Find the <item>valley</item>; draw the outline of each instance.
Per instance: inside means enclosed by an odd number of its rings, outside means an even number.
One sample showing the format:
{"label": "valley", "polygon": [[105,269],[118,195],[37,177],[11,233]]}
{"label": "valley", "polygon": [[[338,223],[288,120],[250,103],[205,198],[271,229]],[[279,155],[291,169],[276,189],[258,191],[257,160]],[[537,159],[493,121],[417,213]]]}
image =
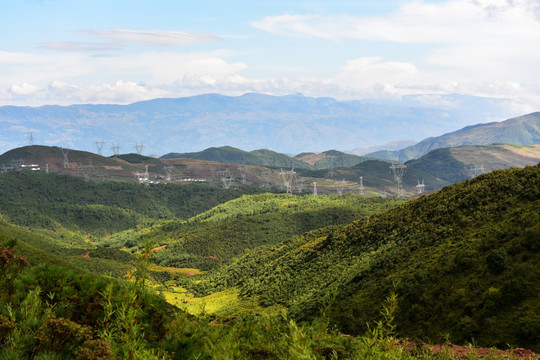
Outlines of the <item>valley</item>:
{"label": "valley", "polygon": [[[539,352],[537,291],[539,284],[540,165],[493,171],[449,186],[460,179],[452,176],[480,158],[485,170],[509,166],[521,158],[520,166],[537,160],[538,146],[494,145],[440,149],[408,164],[402,183],[413,185],[419,177],[439,186],[428,195],[405,192],[414,199],[384,196],[394,192],[389,162],[371,159],[335,166],[333,179],[328,176],[331,167],[318,169],[313,165],[328,157],[338,165],[339,152],[326,152],[316,158],[306,153],[296,157],[313,159],[295,173],[310,182],[317,182],[317,197],[308,189],[286,195],[278,169],[260,164],[227,163],[222,159],[152,158],[130,153],[109,158],[70,149],[69,166],[64,167],[62,149],[37,146],[16,149],[0,156],[3,164],[19,157],[24,164],[48,164],[49,172],[26,170],[22,167],[0,174],[1,203],[0,240],[4,253],[12,245],[28,264],[24,269],[14,270],[6,261],[2,267],[8,292],[0,298],[3,304],[23,304],[29,296],[39,296],[43,312],[98,331],[75,347],[78,351],[98,351],[91,341],[104,341],[119,355],[130,344],[151,357],[171,346],[168,321],[200,334],[186,338],[178,331],[173,339],[191,344],[180,352],[186,358],[216,355],[220,350],[208,346],[203,336],[243,357],[256,356],[250,351],[265,352],[264,358],[279,358],[299,347],[315,358],[323,358],[325,350],[348,355],[398,351],[365,347],[369,337],[383,343],[395,336],[416,342],[466,344],[472,341],[480,347],[523,347]],[[99,324],[121,324],[119,315],[107,315],[107,306],[143,309],[152,302],[157,308],[132,315],[149,336],[138,334],[126,345]],[[244,183],[236,179],[225,189],[215,169],[234,169],[242,166],[248,169]],[[46,315],[41,315],[40,327],[26,330],[29,337],[8,329],[8,341],[29,341],[49,327]],[[229,337],[247,325],[259,338],[246,347]],[[22,329],[22,316],[1,312],[4,326]],[[346,180],[342,195],[336,193],[334,177]],[[154,181],[146,184],[137,179],[146,168]],[[84,177],[78,166],[93,163],[93,172]],[[118,328],[119,336],[126,336],[138,328]],[[83,310],[90,302],[97,307],[93,316]],[[359,195],[357,177],[363,176],[364,193]],[[304,340],[286,341],[288,334],[302,336]],[[162,323],[151,316],[176,318]],[[265,187],[264,170],[273,172]],[[339,334],[354,335],[345,344]],[[268,348],[271,337],[276,339],[277,348]],[[166,166],[175,166],[169,181]],[[117,305],[106,301],[113,293]],[[321,348],[321,335],[327,347]]]}

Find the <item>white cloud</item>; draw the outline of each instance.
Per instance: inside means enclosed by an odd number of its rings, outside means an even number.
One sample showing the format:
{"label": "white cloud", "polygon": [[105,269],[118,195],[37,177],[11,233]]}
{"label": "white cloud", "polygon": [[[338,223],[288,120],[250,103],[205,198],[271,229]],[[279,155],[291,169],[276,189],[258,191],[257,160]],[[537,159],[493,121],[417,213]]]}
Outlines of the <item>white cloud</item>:
{"label": "white cloud", "polygon": [[88,51],[93,52],[98,51],[102,51],[121,50],[121,45],[114,43],[96,43],[86,42],[64,41],[58,41],[56,42],[48,42],[42,43],[40,47],[46,49],[50,50],[63,51]]}
{"label": "white cloud", "polygon": [[49,58],[46,56],[29,53],[19,52],[12,52],[4,51],[0,50],[0,64],[34,64],[42,62],[47,60]]}
{"label": "white cloud", "polygon": [[66,83],[59,81],[53,81],[48,87],[50,97],[63,102],[71,103],[75,102],[80,103],[126,103],[155,98],[168,96],[169,94],[166,90],[155,88],[149,88],[144,85],[129,81],[118,80],[113,84],[108,84],[81,86]]}
{"label": "white cloud", "polygon": [[[365,40],[379,40],[404,43],[458,43],[467,42],[478,37],[487,38],[492,35],[508,35],[514,37],[518,35],[537,38],[540,34],[529,34],[531,23],[537,29],[540,25],[537,14],[539,10],[538,4],[533,0],[449,0],[437,3],[419,0],[414,0],[406,3],[396,11],[385,16],[317,15],[295,15],[287,14],[267,17],[252,23],[255,28],[281,35],[318,37],[332,39],[342,39],[349,38]],[[511,29],[504,25],[514,25]]]}
{"label": "white cloud", "polygon": [[26,83],[22,83],[24,84],[16,84],[10,87],[8,91],[10,93],[16,96],[22,95],[25,96],[34,94],[42,90],[42,88],[38,86]]}
{"label": "white cloud", "polygon": [[197,43],[217,41],[220,39],[217,35],[202,33],[191,33],[180,31],[150,30],[141,30],[114,28],[113,29],[95,30],[80,30],[74,31],[75,34],[84,36],[97,37],[114,42],[123,43],[133,42],[145,47],[156,46],[161,47],[180,46]]}
{"label": "white cloud", "polygon": [[[38,87],[46,87],[51,83],[57,81],[74,84],[85,88],[88,84],[110,83],[111,79],[126,79],[135,83],[144,82],[154,86],[158,84],[170,84],[188,74],[201,74],[217,78],[235,74],[248,66],[241,62],[228,62],[225,58],[231,55],[226,51],[219,50],[205,53],[195,52],[191,53],[169,52],[145,52],[133,55],[119,54],[113,56],[101,57],[89,56],[79,53],[38,55],[27,53],[0,52],[0,62],[2,66],[0,73],[0,89],[10,89],[3,97],[21,92],[20,84],[28,83]],[[27,86],[25,91],[30,91]]]}
{"label": "white cloud", "polygon": [[413,80],[419,75],[419,71],[416,66],[410,63],[390,61],[384,61],[379,57],[365,57],[346,61],[346,65],[341,68],[339,73],[334,81],[348,85],[361,85],[365,86],[370,84],[379,83],[390,83],[395,84],[404,81],[409,81]]}
{"label": "white cloud", "polygon": [[372,16],[330,15],[326,16],[309,14],[299,15],[288,14],[264,18],[251,24],[257,28],[278,35],[314,37],[337,40],[346,39],[406,44],[422,44],[428,47],[428,54],[414,65],[418,67],[435,66],[436,73],[431,77],[436,79],[465,81],[478,80],[513,81],[540,81],[540,73],[537,69],[540,58],[540,47],[536,46],[540,41],[540,6],[536,0],[449,0],[435,3],[424,0],[414,0],[407,2],[395,12],[384,15]]}

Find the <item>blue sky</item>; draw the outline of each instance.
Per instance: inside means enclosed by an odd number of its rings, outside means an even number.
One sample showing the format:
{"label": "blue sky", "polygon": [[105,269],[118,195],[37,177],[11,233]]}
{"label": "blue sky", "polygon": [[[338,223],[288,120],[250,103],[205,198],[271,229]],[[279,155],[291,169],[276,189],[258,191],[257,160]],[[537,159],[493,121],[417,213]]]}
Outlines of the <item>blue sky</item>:
{"label": "blue sky", "polygon": [[505,99],[508,109],[517,114],[540,110],[540,3],[536,0],[447,0],[285,1],[257,2],[252,1],[30,0],[0,0],[0,105],[27,105],[89,103],[126,103],[159,97],[179,97],[211,92],[232,95],[254,92],[281,95],[300,92],[307,96],[328,96],[340,99],[398,99],[407,94],[428,94],[436,107],[438,95],[451,93]]}

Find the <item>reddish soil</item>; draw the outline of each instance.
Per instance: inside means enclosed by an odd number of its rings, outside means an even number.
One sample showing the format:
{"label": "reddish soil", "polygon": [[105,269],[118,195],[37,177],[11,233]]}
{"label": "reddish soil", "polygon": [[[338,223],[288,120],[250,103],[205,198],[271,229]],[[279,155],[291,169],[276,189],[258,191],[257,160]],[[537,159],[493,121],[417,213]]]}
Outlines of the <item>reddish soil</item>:
{"label": "reddish soil", "polygon": [[508,350],[500,350],[489,348],[480,348],[450,344],[428,345],[419,345],[413,342],[407,341],[400,341],[395,344],[406,349],[410,352],[419,348],[428,348],[435,354],[448,354],[458,358],[475,359],[489,358],[490,359],[507,359],[540,360],[540,355],[534,353],[533,351],[521,348],[517,348]]}
{"label": "reddish soil", "polygon": [[433,353],[437,354],[443,352],[451,354],[459,358],[471,358],[469,357],[481,358],[485,357],[505,359],[540,359],[540,356],[529,350],[521,348],[517,348],[509,350],[499,350],[488,348],[476,348],[464,346],[460,346],[451,344],[434,345],[432,348]]}
{"label": "reddish soil", "polygon": [[323,153],[319,153],[321,154],[311,154],[305,155],[301,157],[297,158],[297,159],[305,162],[311,165],[313,165],[317,162],[327,157],[327,155]]}

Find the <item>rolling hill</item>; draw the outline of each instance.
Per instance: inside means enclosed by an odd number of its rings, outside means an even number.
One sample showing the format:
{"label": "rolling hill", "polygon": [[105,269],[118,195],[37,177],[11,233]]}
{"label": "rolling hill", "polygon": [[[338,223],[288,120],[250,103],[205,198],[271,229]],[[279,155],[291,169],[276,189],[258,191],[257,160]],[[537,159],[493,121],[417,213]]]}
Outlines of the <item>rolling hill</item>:
{"label": "rolling hill", "polygon": [[434,341],[448,340],[463,343],[474,340],[479,345],[504,347],[508,344],[540,350],[540,305],[537,300],[540,287],[540,164],[532,167],[496,171],[446,188],[439,192],[344,226],[319,229],[301,236],[291,238],[274,247],[257,249],[217,272],[208,273],[187,284],[201,295],[239,286],[241,295],[246,298],[254,297],[264,306],[282,305],[288,308],[290,315],[298,319],[313,319],[322,305],[330,303],[331,318],[345,333],[362,334],[371,320],[377,317],[381,305],[393,290],[397,295],[398,305],[394,312],[397,334],[410,338]]}
{"label": "rolling hill", "polygon": [[218,147],[220,148],[211,147],[199,152],[187,153],[170,153],[164,155],[160,158],[165,159],[186,158],[221,162],[226,163],[263,166],[274,168],[312,168],[310,165],[302,161],[299,161],[286,155],[282,154],[266,149],[256,150],[249,152],[238,149],[228,146]]}
{"label": "rolling hill", "polygon": [[221,203],[245,194],[261,192],[257,187],[247,187],[234,191],[230,191],[205,185],[193,184],[182,186],[171,184],[146,187],[130,183],[115,181],[94,182],[60,174],[47,174],[43,172],[25,172],[13,171],[0,175],[0,191],[2,198],[0,205],[0,213],[11,223],[23,226],[46,229],[54,231],[63,228],[74,231],[79,231],[97,237],[164,219],[186,219]]}
{"label": "rolling hill", "polygon": [[463,146],[448,148],[441,148],[432,151],[418,159],[405,162],[409,169],[416,169],[421,170],[437,178],[450,183],[456,183],[471,178],[474,174],[474,168],[482,169],[481,172],[486,172],[513,167],[523,167],[529,165],[534,165],[540,162],[540,144],[526,145],[492,144],[494,145],[472,146]]}
{"label": "rolling hill", "polygon": [[138,249],[151,232],[155,243],[168,246],[156,253],[156,261],[159,265],[180,267],[197,268],[201,270],[207,270],[221,266],[257,247],[277,244],[286,239],[325,226],[345,224],[362,217],[396,206],[406,200],[402,199],[362,198],[351,193],[341,197],[333,196],[302,196],[266,193],[268,194],[247,195],[224,203],[185,221],[171,221],[137,231],[120,232],[99,243],[100,247],[134,250]]}
{"label": "rolling hill", "polygon": [[369,158],[359,156],[351,154],[344,153],[336,150],[330,150],[320,153],[302,153],[295,156],[296,159],[309,163],[311,165],[316,169],[327,169],[341,167],[352,167],[360,163],[360,162],[368,160]]}
{"label": "rolling hill", "polygon": [[383,151],[367,154],[367,156],[396,161],[405,161],[418,158],[437,148],[444,148],[468,145],[485,145],[497,143],[504,143],[522,145],[536,144],[540,143],[540,112],[538,112],[498,122],[469,126],[459,130],[436,137],[432,137],[425,139],[414,145],[410,146],[398,151]]}

